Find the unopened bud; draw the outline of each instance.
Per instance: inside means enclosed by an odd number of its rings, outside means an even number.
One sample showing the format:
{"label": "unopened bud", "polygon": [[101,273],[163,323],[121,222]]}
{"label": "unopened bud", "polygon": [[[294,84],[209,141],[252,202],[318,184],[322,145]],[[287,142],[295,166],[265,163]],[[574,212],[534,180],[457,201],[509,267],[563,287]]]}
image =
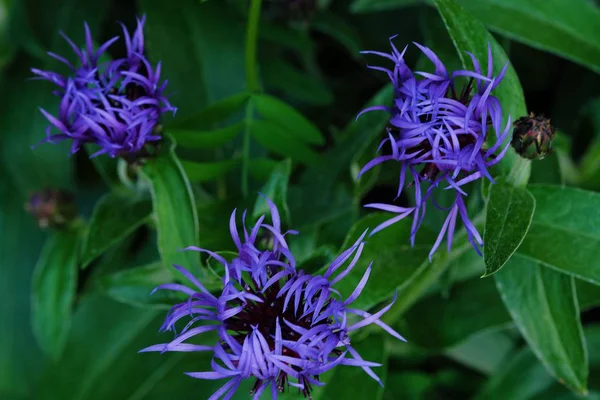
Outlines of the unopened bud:
{"label": "unopened bud", "polygon": [[550,120],[542,115],[536,117],[534,113],[530,113],[529,116],[521,117],[514,122],[513,138],[511,144],[517,153],[522,157],[531,160],[542,159],[552,151],[551,145],[555,135],[555,128],[551,125]]}
{"label": "unopened bud", "polygon": [[75,204],[73,194],[62,190],[50,188],[45,188],[30,195],[29,199],[25,206],[26,210],[37,219],[40,228],[47,228],[49,227],[59,229],[64,227],[74,220],[77,215],[77,209]]}

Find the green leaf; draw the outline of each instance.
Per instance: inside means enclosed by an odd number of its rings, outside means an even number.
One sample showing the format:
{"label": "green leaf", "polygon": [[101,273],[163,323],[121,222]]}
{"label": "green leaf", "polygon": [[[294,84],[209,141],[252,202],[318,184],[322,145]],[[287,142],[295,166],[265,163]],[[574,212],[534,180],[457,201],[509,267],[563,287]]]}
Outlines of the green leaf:
{"label": "green leaf", "polygon": [[164,144],[169,150],[155,158],[148,160],[142,171],[150,182],[152,195],[154,216],[158,235],[158,247],[164,266],[170,266],[174,264],[180,265],[194,273],[200,273],[201,277],[206,275],[206,271],[199,269],[199,256],[197,252],[180,250],[198,244],[198,223],[195,203],[191,187],[186,175],[174,152],[175,145]]}
{"label": "green leaf", "polygon": [[[335,286],[343,297],[347,297],[356,287],[371,261],[373,265],[369,280],[365,289],[353,304],[353,308],[368,309],[391,297],[396,289],[402,296],[413,275],[423,268],[422,264],[426,261],[432,244],[435,237],[424,229],[419,230],[424,237],[417,238],[415,247],[410,245],[411,220],[402,220],[369,238],[368,243],[364,248],[361,257],[351,272]],[[374,213],[368,215],[356,222],[348,234],[342,250],[350,247],[364,231],[374,227],[390,218],[389,214],[381,213]],[[320,272],[324,273],[326,267]]]}
{"label": "green leaf", "polygon": [[425,0],[354,0],[350,8],[352,12],[357,13],[362,13],[382,11],[402,8],[419,4],[425,3]]}
{"label": "green leaf", "polygon": [[[493,61],[493,70],[497,75],[507,62],[509,65],[501,84],[491,93],[498,98],[503,107],[503,119],[506,124],[509,115],[514,120],[527,114],[523,91],[518,77],[505,52],[501,46],[485,28],[483,24],[467,12],[453,0],[434,0],[436,5],[454,43],[464,68],[472,69],[470,58],[465,52],[472,52],[482,65],[487,64],[488,44],[491,45]],[[508,151],[500,164],[506,172],[511,171],[510,183],[521,187],[528,180],[531,166],[530,162],[519,157],[514,152]]]}
{"label": "green leaf", "polygon": [[252,137],[265,148],[277,154],[311,165],[316,164],[319,160],[319,155],[312,150],[306,145],[295,137],[283,126],[267,121],[258,120],[253,122],[250,126]]}
{"label": "green leaf", "polygon": [[539,394],[553,383],[552,378],[536,358],[529,348],[525,348],[515,355],[509,358],[503,368],[496,372],[486,383],[482,390],[477,394],[476,399],[481,400],[493,398],[501,398],[515,400],[526,400],[534,398],[540,398]]}
{"label": "green leaf", "polygon": [[[140,12],[147,15],[147,20],[145,34],[147,38],[149,56],[154,61],[163,60],[162,73],[169,80],[167,91],[174,94],[170,99],[178,109],[177,119],[191,118],[197,110],[231,95],[241,92],[244,88],[244,75],[238,72],[244,70],[243,55],[243,24],[239,24],[235,12],[225,3],[218,1],[200,3],[194,0],[183,0],[178,2],[176,7],[161,0],[139,0]],[[207,128],[193,126],[202,129]]]}
{"label": "green leaf", "polygon": [[279,161],[267,158],[254,158],[249,161],[249,173],[255,180],[260,181],[266,181],[270,176],[275,167],[279,164]]}
{"label": "green leaf", "polygon": [[567,2],[559,0],[530,0],[526,1],[514,0],[456,0],[461,4],[478,19],[495,31],[510,38],[536,48],[557,54],[600,73],[600,43],[594,39],[600,37],[600,12],[597,6],[587,0],[575,0]]}
{"label": "green leaf", "polygon": [[324,143],[324,139],[321,133],[315,125],[292,107],[272,96],[265,94],[257,94],[252,97],[252,101],[255,108],[258,113],[264,120],[281,126],[295,138],[307,144],[320,145]]}
{"label": "green leaf", "polygon": [[533,217],[536,203],[535,199],[526,189],[513,187],[502,183],[491,186],[486,218],[484,237],[484,258],[486,270],[484,276],[488,276],[500,270],[518,248],[526,235]]}
{"label": "green leaf", "polygon": [[244,122],[239,122],[223,128],[205,131],[189,130],[184,129],[170,128],[169,132],[180,146],[195,149],[206,149],[219,147],[231,141],[240,134],[244,127]]}
{"label": "green leaf", "polygon": [[177,292],[162,290],[151,295],[152,290],[160,285],[173,282],[173,273],[160,262],[119,271],[109,275],[100,278],[100,283],[102,288],[108,296],[120,302],[134,306],[154,307],[163,309],[168,308],[176,302],[185,301],[184,297],[177,295]]}
{"label": "green leaf", "polygon": [[192,182],[205,182],[210,181],[225,175],[239,164],[240,159],[231,159],[231,160],[212,162],[203,162],[181,161],[181,164],[191,183]]}
{"label": "green leaf", "polygon": [[34,333],[40,346],[46,354],[56,361],[63,351],[71,324],[71,315],[77,287],[78,268],[77,263],[81,243],[83,226],[82,225],[63,231],[56,231],[48,238],[35,268],[32,285],[32,324]]}
{"label": "green leaf", "polygon": [[[274,168],[268,180],[261,189],[261,193],[275,203],[279,211],[284,224],[290,225],[290,215],[287,203],[287,189],[292,167],[290,159],[281,162]],[[252,217],[256,219],[262,215],[270,214],[268,203],[264,197],[258,195],[252,213]]]}
{"label": "green leaf", "polygon": [[169,126],[169,133],[173,130],[205,130],[216,126],[222,123],[242,110],[250,98],[250,94],[244,91],[230,96],[216,102],[204,108],[186,119],[179,119]]}
{"label": "green leaf", "polygon": [[514,341],[506,332],[500,331],[491,331],[472,337],[449,349],[444,352],[445,355],[464,365],[488,375],[494,374],[497,369],[503,365],[505,358],[513,349],[514,345]]}
{"label": "green leaf", "polygon": [[548,185],[533,185],[528,188],[536,199],[537,208],[529,232],[517,252],[527,258],[541,262],[545,265],[587,281],[600,285],[600,262],[597,249],[600,248],[600,194],[579,189]]}
{"label": "green leaf", "polygon": [[366,374],[361,368],[348,366],[339,366],[335,368],[333,375],[326,382],[324,392],[319,398],[323,400],[352,399],[370,399],[377,400],[383,398],[384,388],[387,377],[387,368],[389,353],[386,348],[386,335],[378,334],[352,344],[355,349],[363,359],[381,364],[383,365],[372,369],[384,383],[380,386],[379,383]]}
{"label": "green leaf", "polygon": [[97,203],[91,217],[87,234],[83,246],[81,267],[85,268],[94,260],[115,245],[130,235],[148,219],[152,212],[152,205],[149,199],[133,193],[114,192],[104,195]]}
{"label": "green leaf", "polygon": [[588,360],[579,313],[579,307],[576,296],[574,278],[543,267],[538,263],[530,261],[521,257],[515,256],[495,276],[497,287],[506,306],[517,326],[532,350],[549,371],[554,376],[562,383],[578,393],[585,394],[587,390]]}
{"label": "green leaf", "polygon": [[32,333],[31,320],[31,289],[32,275],[43,241],[43,236],[32,217],[26,213],[23,207],[24,200],[0,168],[0,230],[5,233],[0,241],[0,253],[2,257],[2,264],[0,268],[0,290],[2,301],[0,309],[0,331],[0,397],[33,398],[30,394],[47,360],[40,350]]}

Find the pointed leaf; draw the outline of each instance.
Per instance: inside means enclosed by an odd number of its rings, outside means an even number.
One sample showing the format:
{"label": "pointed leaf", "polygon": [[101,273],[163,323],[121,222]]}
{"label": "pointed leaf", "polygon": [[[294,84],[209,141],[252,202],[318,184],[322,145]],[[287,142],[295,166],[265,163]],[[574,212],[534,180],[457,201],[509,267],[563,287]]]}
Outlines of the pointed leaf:
{"label": "pointed leaf", "polygon": [[498,271],[510,258],[520,245],[527,233],[533,217],[536,203],[534,197],[526,189],[514,187],[501,183],[491,186],[489,199],[488,203],[484,235],[484,258],[486,270],[484,276],[488,276]]}
{"label": "pointed leaf", "polygon": [[281,125],[263,120],[258,120],[253,122],[250,126],[252,137],[265,148],[279,155],[286,157],[290,157],[295,160],[311,165],[317,164],[320,156],[312,150],[305,144],[292,135],[287,129]]}
{"label": "pointed leaf", "polygon": [[292,107],[280,100],[272,96],[265,94],[253,95],[252,101],[255,108],[258,113],[264,120],[281,126],[293,137],[307,144],[320,145],[324,143],[324,139],[321,133],[315,125]]}
{"label": "pointed leaf", "polygon": [[517,326],[532,350],[549,371],[553,375],[562,383],[577,392],[583,394],[587,392],[588,364],[587,353],[579,313],[579,307],[576,295],[574,278],[543,267],[537,263],[515,255],[495,277],[497,287],[506,306]]}
{"label": "pointed leaf", "polygon": [[71,316],[77,285],[78,268],[77,263],[82,237],[83,226],[79,225],[64,231],[56,231],[47,239],[34,272],[32,287],[32,326],[40,347],[55,361],[59,358],[64,348],[71,325]]}
{"label": "pointed leaf", "polygon": [[530,259],[538,261],[547,266],[595,284],[600,286],[600,260],[597,255],[600,247],[600,194],[575,188],[547,185],[533,185],[528,188],[536,199],[537,207],[530,230],[517,252]]}
{"label": "pointed leaf", "polygon": [[149,160],[143,168],[143,173],[150,182],[152,195],[154,215],[158,236],[158,246],[164,266],[170,266],[174,264],[180,265],[191,271],[205,275],[205,271],[199,269],[199,256],[197,252],[181,250],[190,246],[196,246],[198,242],[198,223],[195,203],[191,187],[187,177],[178,159],[174,153],[174,144],[165,143],[165,152],[156,157]]}
{"label": "pointed leaf", "polygon": [[231,160],[212,162],[203,162],[181,161],[181,164],[191,183],[192,182],[205,182],[214,180],[225,175],[239,164],[240,159],[231,159]]}
{"label": "pointed leaf", "polygon": [[231,141],[240,134],[244,126],[244,122],[240,122],[218,129],[202,131],[174,128],[170,128],[169,132],[180,146],[195,149],[203,149],[219,147]]}

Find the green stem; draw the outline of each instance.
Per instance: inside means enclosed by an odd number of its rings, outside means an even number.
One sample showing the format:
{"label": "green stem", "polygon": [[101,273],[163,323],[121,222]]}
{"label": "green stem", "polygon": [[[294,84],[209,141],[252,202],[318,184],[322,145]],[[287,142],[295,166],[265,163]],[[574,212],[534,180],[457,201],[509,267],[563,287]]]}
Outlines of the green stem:
{"label": "green stem", "polygon": [[260,20],[261,6],[262,0],[251,0],[251,3],[249,12],[246,39],[245,55],[246,73],[246,83],[249,91],[252,93],[260,91],[260,86],[257,68],[257,43]]}
{"label": "green stem", "polygon": [[242,159],[242,194],[245,198],[248,193],[249,172],[250,150],[250,138],[251,134],[250,129],[251,122],[252,122],[254,110],[252,98],[250,98],[246,106],[245,123],[243,138]]}

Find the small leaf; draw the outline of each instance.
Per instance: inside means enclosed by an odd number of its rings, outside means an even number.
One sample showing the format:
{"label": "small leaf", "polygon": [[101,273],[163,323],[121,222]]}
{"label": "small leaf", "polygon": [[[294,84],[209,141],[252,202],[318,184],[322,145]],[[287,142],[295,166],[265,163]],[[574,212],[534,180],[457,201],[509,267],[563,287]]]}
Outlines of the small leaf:
{"label": "small leaf", "polygon": [[55,361],[59,358],[65,346],[71,323],[71,314],[77,286],[77,261],[80,248],[82,225],[68,230],[54,232],[48,239],[42,251],[34,272],[32,288],[32,324],[34,333],[41,348]]}
{"label": "small leaf", "polygon": [[597,255],[600,247],[600,194],[575,188],[547,185],[533,185],[528,188],[536,199],[537,208],[529,232],[516,252],[530,259],[538,261],[561,272],[569,274],[600,286],[600,260]]}
{"label": "small leaf", "polygon": [[[261,189],[261,193],[275,203],[279,211],[283,223],[290,227],[290,215],[287,203],[287,189],[292,167],[290,160],[284,160],[278,164],[273,170],[268,180]],[[269,214],[270,210],[266,199],[259,195],[256,199],[252,213],[252,217],[256,219],[262,215]]]}
{"label": "small leaf", "polygon": [[[505,64],[510,63],[501,84],[491,93],[502,103],[504,125],[508,121],[508,116],[512,116],[512,121],[527,114],[523,91],[518,77],[505,52],[501,46],[486,29],[483,24],[467,12],[453,0],[434,0],[436,5],[454,43],[464,68],[472,70],[472,64],[467,52],[473,53],[482,65],[487,65],[488,45],[491,44],[493,59],[493,70],[497,75]],[[531,163],[517,156],[515,152],[509,151],[504,157],[500,164],[507,173],[511,170],[512,174],[510,182],[515,185],[522,185],[526,183],[530,173]]]}
{"label": "small leaf", "polygon": [[231,159],[231,160],[212,162],[195,162],[182,160],[181,162],[182,166],[190,181],[191,182],[205,182],[210,181],[225,175],[239,164],[240,159]]}
{"label": "small leaf", "polygon": [[260,94],[253,96],[252,101],[255,108],[258,113],[264,120],[281,126],[293,137],[307,144],[320,145],[324,143],[324,139],[321,133],[315,125],[292,107],[272,96],[265,94]]}
{"label": "small leaf", "polygon": [[198,223],[195,203],[191,187],[184,170],[174,152],[175,144],[164,143],[167,151],[155,158],[148,160],[142,171],[150,182],[152,195],[154,215],[158,234],[158,246],[164,266],[179,265],[195,273],[205,276],[206,272],[199,269],[199,256],[197,252],[191,251],[182,251],[185,247],[198,245]]}
{"label": "small leaf", "polygon": [[130,235],[148,219],[152,212],[152,205],[149,199],[132,193],[115,192],[104,195],[97,203],[91,217],[87,234],[83,246],[81,267],[85,268],[95,259]]}
{"label": "small leaf", "polygon": [[219,147],[231,141],[240,134],[244,126],[244,122],[239,122],[223,128],[205,131],[190,130],[173,128],[169,128],[169,133],[181,147],[196,149],[205,149]]}
{"label": "small leaf", "polygon": [[488,276],[500,270],[518,248],[528,231],[533,217],[536,203],[535,198],[526,189],[513,187],[502,183],[491,185],[484,234],[484,258],[486,270],[484,276]]}
{"label": "small leaf", "polygon": [[360,51],[364,50],[363,46],[361,42],[361,38],[355,26],[345,19],[338,16],[332,13],[320,13],[313,19],[312,24],[314,29],[330,36],[335,39],[347,49],[350,55],[356,58],[360,57]]}
{"label": "small leaf", "polygon": [[316,164],[319,160],[319,155],[312,150],[292,135],[285,127],[271,122],[258,120],[253,122],[250,127],[252,136],[265,148],[277,154],[311,165]]}
{"label": "small leaf", "polygon": [[535,354],[545,366],[559,381],[578,393],[585,394],[587,390],[588,360],[579,313],[579,307],[576,295],[574,278],[541,266],[542,265],[515,255],[495,277],[498,290],[508,310],[520,331]]}

